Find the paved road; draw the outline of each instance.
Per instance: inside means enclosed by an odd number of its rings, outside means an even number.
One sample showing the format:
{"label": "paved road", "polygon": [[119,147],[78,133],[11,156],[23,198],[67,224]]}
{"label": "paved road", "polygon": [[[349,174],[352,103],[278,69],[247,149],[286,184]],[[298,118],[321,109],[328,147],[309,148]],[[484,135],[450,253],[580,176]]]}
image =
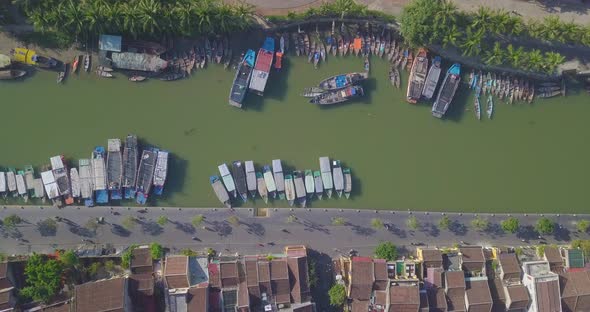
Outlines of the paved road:
{"label": "paved road", "polygon": [[[57,248],[76,248],[86,246],[110,244],[116,247],[122,247],[134,243],[147,243],[155,241],[176,250],[187,248],[200,250],[211,247],[222,253],[268,253],[281,251],[283,246],[291,244],[303,244],[330,255],[334,255],[354,249],[368,256],[379,241],[389,240],[401,247],[411,248],[415,242],[433,246],[449,246],[462,241],[469,244],[494,245],[510,245],[515,246],[539,243],[538,235],[533,228],[538,216],[513,215],[521,220],[521,231],[518,235],[502,233],[498,223],[508,215],[480,215],[491,222],[490,230],[481,233],[470,226],[475,214],[446,214],[455,221],[451,231],[437,229],[440,213],[414,213],[420,224],[420,229],[413,231],[405,224],[410,212],[390,211],[323,209],[281,208],[270,210],[270,217],[254,217],[252,209],[242,208],[233,210],[218,208],[147,208],[147,212],[141,208],[109,207],[69,207],[63,208],[37,207],[12,207],[0,208],[0,219],[15,213],[26,221],[11,230],[5,226],[0,227],[0,251],[9,254],[28,253],[33,251],[49,252]],[[558,223],[556,234],[542,238],[545,243],[564,243],[577,238],[590,238],[588,234],[577,233],[574,222],[583,218],[590,220],[590,215],[546,215]],[[48,231],[39,226],[39,222],[56,216],[63,218],[55,232]],[[103,216],[106,222],[94,231],[86,227],[88,221]],[[371,226],[372,218],[380,218],[387,227],[376,231]],[[196,228],[190,223],[196,214],[202,214],[206,220]],[[132,229],[126,230],[123,225],[128,216],[133,216],[136,221]],[[343,217],[347,224],[339,226],[332,225],[332,217]],[[165,215],[169,221],[163,226],[158,225],[156,220]],[[241,224],[235,226],[229,222],[231,216],[236,216]]]}

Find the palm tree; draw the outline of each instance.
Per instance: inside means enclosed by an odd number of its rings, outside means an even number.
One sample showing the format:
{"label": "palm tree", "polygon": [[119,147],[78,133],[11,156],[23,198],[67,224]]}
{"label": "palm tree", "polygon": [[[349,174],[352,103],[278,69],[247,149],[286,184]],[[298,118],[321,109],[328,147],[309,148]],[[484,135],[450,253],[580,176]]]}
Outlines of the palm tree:
{"label": "palm tree", "polygon": [[84,19],[87,29],[93,34],[97,34],[104,33],[105,29],[107,25],[107,14],[106,10],[109,5],[103,0],[97,0],[88,2],[84,14]]}
{"label": "palm tree", "polygon": [[546,72],[551,73],[553,73],[557,66],[561,64],[565,61],[565,57],[562,55],[558,53],[554,52],[547,52],[544,54],[545,58],[545,64],[544,68]]}
{"label": "palm tree", "polygon": [[193,29],[193,16],[195,16],[194,11],[194,2],[186,2],[184,3],[180,3],[174,7],[172,11],[173,15],[172,16],[178,21],[181,34],[186,35],[190,35]]}
{"label": "palm tree", "polygon": [[160,3],[156,0],[140,0],[136,8],[139,12],[139,21],[141,26],[141,30],[146,34],[151,35],[157,34],[155,33],[160,30],[159,19],[161,15],[162,7]]}
{"label": "palm tree", "polygon": [[488,7],[480,6],[478,10],[473,18],[471,23],[471,27],[474,29],[482,29],[484,32],[487,31],[492,24],[492,16],[491,11]]}
{"label": "palm tree", "polygon": [[492,13],[489,26],[489,30],[496,35],[502,35],[507,33],[509,29],[508,26],[511,20],[508,12],[504,10],[497,10]]}
{"label": "palm tree", "polygon": [[584,29],[579,25],[572,22],[568,22],[561,25],[562,37],[563,37],[565,42],[570,42],[575,43],[580,42],[583,37],[583,33]]}
{"label": "palm tree", "polygon": [[231,31],[232,30],[232,26],[233,24],[231,22],[233,13],[231,8],[229,5],[225,4],[221,4],[217,9],[214,16],[215,17],[216,25],[219,29],[219,32],[223,33],[227,33]]}
{"label": "palm tree", "polygon": [[445,47],[450,44],[450,45],[457,46],[458,39],[461,34],[462,33],[458,31],[457,25],[453,25],[444,35],[442,40],[443,44],[443,47]]}
{"label": "palm tree", "polygon": [[452,1],[442,1],[440,7],[435,16],[435,23],[443,27],[452,25],[456,23],[457,19],[457,8]]}
{"label": "palm tree", "polygon": [[238,4],[233,6],[233,11],[235,16],[240,22],[240,30],[242,30],[246,29],[251,26],[253,18],[254,10],[254,6],[250,4],[244,3],[240,3]]}
{"label": "palm tree", "polygon": [[524,53],[524,51],[522,47],[515,49],[511,43],[507,47],[507,51],[506,55],[511,65],[516,68],[520,68],[521,66],[526,60]]}
{"label": "palm tree", "polygon": [[140,26],[138,23],[140,17],[140,13],[135,8],[131,3],[131,6],[128,2],[121,4],[121,8],[123,17],[123,23],[122,23],[124,30],[130,34],[136,39],[140,32]]}
{"label": "palm tree", "polygon": [[492,50],[486,50],[485,55],[485,63],[488,65],[494,66],[502,64],[505,57],[504,52],[499,42],[496,42]]}
{"label": "palm tree", "polygon": [[528,69],[535,71],[536,71],[540,70],[543,64],[543,57],[540,51],[536,49],[531,50],[527,55],[527,65]]}
{"label": "palm tree", "polygon": [[71,0],[66,1],[68,2],[63,2],[58,6],[58,10],[63,10],[63,20],[61,21],[64,28],[70,33],[74,34],[77,40],[78,36],[85,32],[87,33],[87,29],[86,27],[83,8],[79,5]]}
{"label": "palm tree", "polygon": [[481,44],[483,37],[484,33],[482,29],[475,31],[470,27],[467,27],[467,35],[464,42],[460,45],[463,49],[463,55],[468,56],[478,56],[481,51]]}
{"label": "palm tree", "polygon": [[545,40],[563,42],[564,40],[562,33],[562,27],[563,25],[558,16],[549,16],[545,18],[542,26],[541,34]]}
{"label": "palm tree", "polygon": [[509,16],[509,19],[507,25],[507,29],[511,35],[516,36],[520,35],[524,30],[525,26],[524,22],[523,22],[522,18],[521,18],[517,16]]}
{"label": "palm tree", "polygon": [[209,0],[200,1],[198,5],[194,8],[195,17],[197,22],[197,26],[198,32],[206,34],[212,32],[212,22],[211,17],[213,12],[213,8]]}

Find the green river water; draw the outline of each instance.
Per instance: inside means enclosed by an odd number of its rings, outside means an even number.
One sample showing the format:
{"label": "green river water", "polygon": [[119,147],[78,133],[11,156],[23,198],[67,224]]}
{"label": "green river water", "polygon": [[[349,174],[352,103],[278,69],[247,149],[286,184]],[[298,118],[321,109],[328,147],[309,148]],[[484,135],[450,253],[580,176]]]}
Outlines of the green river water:
{"label": "green river water", "polygon": [[[475,121],[472,108],[473,95],[463,84],[445,120],[432,118],[428,104],[410,105],[404,101],[406,72],[401,90],[396,90],[389,84],[386,61],[373,59],[370,79],[364,84],[367,96],[360,101],[326,108],[313,105],[299,95],[302,89],[334,74],[362,70],[361,58],[331,58],[316,71],[303,57],[289,56],[281,72],[272,72],[265,98],[249,94],[244,111],[231,107],[226,102],[234,73],[217,64],[195,74],[190,79],[174,82],[150,81],[138,84],[128,82],[124,76],[109,80],[84,73],[69,78],[65,85],[55,85],[55,73],[41,71],[21,82],[1,82],[0,167],[48,164],[50,155],[63,154],[71,160],[89,156],[95,145],[106,145],[107,138],[124,138],[127,133],[135,133],[144,142],[173,152],[164,197],[150,204],[199,207],[220,207],[207,178],[218,173],[217,164],[234,160],[254,160],[258,168],[276,158],[282,159],[286,171],[319,168],[318,157],[325,156],[341,160],[344,166],[352,169],[354,190],[350,200],[335,199],[312,202],[312,207],[328,207],[442,211],[517,212],[586,212],[587,203],[590,150],[587,117],[590,113],[589,98],[574,89],[567,98],[534,101],[533,105],[523,104],[507,105],[497,101],[494,120]],[[245,206],[265,206],[264,201],[248,202]],[[274,201],[271,206],[287,207],[286,201]]]}

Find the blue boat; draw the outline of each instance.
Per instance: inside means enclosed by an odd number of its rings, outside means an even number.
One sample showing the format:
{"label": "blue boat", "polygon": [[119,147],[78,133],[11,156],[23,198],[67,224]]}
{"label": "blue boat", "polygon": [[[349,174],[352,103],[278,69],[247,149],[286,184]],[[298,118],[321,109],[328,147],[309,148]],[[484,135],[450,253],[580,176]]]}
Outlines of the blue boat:
{"label": "blue boat", "polygon": [[92,154],[92,165],[94,180],[95,202],[98,204],[105,204],[109,202],[109,197],[106,182],[105,155],[105,148],[102,146],[97,146],[94,150]]}
{"label": "blue boat", "polygon": [[451,68],[447,72],[446,76],[439,90],[439,92],[435,102],[434,103],[432,108],[432,112],[433,116],[438,118],[442,118],[448,109],[450,105],[459,86],[461,80],[460,71],[460,64],[456,63],[451,66]]}
{"label": "blue boat", "polygon": [[246,95],[252,74],[253,69],[255,64],[256,55],[253,50],[249,49],[244,56],[238,67],[229,96],[229,104],[236,107],[241,108]]}
{"label": "blue boat", "polygon": [[149,195],[150,190],[153,183],[154,170],[155,168],[158,151],[158,148],[149,148],[144,150],[143,150],[138,171],[138,174],[136,188],[137,192],[136,197],[136,202],[141,205],[145,204]]}

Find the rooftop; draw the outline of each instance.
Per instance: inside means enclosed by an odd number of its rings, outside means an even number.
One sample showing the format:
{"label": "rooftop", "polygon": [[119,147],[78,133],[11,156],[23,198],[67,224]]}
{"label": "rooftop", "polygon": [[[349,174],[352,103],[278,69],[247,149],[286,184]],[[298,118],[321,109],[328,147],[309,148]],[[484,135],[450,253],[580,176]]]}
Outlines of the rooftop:
{"label": "rooftop", "polygon": [[414,307],[419,308],[420,302],[419,287],[416,285],[407,286],[406,285],[402,286],[390,286],[390,311],[398,311],[406,307]]}
{"label": "rooftop", "polygon": [[515,285],[504,288],[510,298],[511,302],[510,309],[522,308],[526,308],[528,305],[530,300],[528,291],[524,285]]}
{"label": "rooftop", "polygon": [[554,247],[547,246],[544,251],[546,260],[552,265],[556,264],[559,265],[559,264],[563,264],[563,259],[558,249]]}
{"label": "rooftop", "polygon": [[292,257],[288,257],[288,266],[290,273],[290,280],[291,298],[293,302],[298,303],[304,302],[309,300],[310,292],[308,281],[308,264],[306,256],[301,256],[296,258]]}
{"label": "rooftop", "polygon": [[485,261],[483,251],[481,246],[471,246],[467,247],[463,246],[459,248],[459,250],[461,254],[461,258],[463,263],[484,263]]}
{"label": "rooftop", "polygon": [[520,266],[517,259],[516,254],[512,253],[502,253],[504,254],[500,254],[499,261],[501,267],[504,274],[520,274],[521,272]]}
{"label": "rooftop", "polygon": [[104,280],[77,285],[75,287],[75,307],[76,311],[92,312],[115,311],[124,311],[125,307],[126,282],[124,278],[113,278],[115,279]]}
{"label": "rooftop", "polygon": [[438,263],[440,262],[442,266],[442,254],[440,250],[438,249],[422,249],[421,254],[422,252],[422,258],[425,263]]}
{"label": "rooftop", "polygon": [[585,262],[583,253],[581,249],[568,249],[565,251],[567,255],[567,262],[568,260],[567,266],[571,268],[583,268]]}
{"label": "rooftop", "polygon": [[523,265],[523,272],[537,278],[556,276],[556,274],[550,271],[549,264],[547,261],[532,261],[530,262],[524,262]]}
{"label": "rooftop", "polygon": [[276,302],[279,303],[290,303],[290,286],[288,269],[286,257],[281,259],[273,259],[270,264],[272,292],[275,296]]}
{"label": "rooftop", "polygon": [[208,304],[207,305],[208,299],[208,287],[204,286],[193,287],[189,288],[187,296],[187,312],[207,312]]}
{"label": "rooftop", "polygon": [[188,269],[188,256],[167,256],[166,259],[164,274],[167,286],[171,289],[180,288],[187,288],[191,285],[189,284]]}
{"label": "rooftop", "polygon": [[237,287],[239,280],[238,273],[237,262],[224,262],[220,264],[220,272],[221,282],[222,288]]}
{"label": "rooftop", "polygon": [[152,259],[150,249],[146,247],[142,248],[136,248],[132,250],[132,257],[130,262],[130,266],[132,270],[136,268],[145,267],[152,267]]}
{"label": "rooftop", "polygon": [[371,258],[363,257],[352,257],[351,270],[350,293],[349,295],[351,299],[355,299],[368,300],[370,297],[374,280],[373,266],[373,262]]}
{"label": "rooftop", "polygon": [[466,294],[470,305],[474,305],[487,304],[492,305],[492,299],[487,279],[481,279],[475,280],[468,279],[466,282]]}
{"label": "rooftop", "polygon": [[449,288],[466,288],[464,273],[463,271],[447,271],[446,273],[445,271],[446,279],[446,287]]}

